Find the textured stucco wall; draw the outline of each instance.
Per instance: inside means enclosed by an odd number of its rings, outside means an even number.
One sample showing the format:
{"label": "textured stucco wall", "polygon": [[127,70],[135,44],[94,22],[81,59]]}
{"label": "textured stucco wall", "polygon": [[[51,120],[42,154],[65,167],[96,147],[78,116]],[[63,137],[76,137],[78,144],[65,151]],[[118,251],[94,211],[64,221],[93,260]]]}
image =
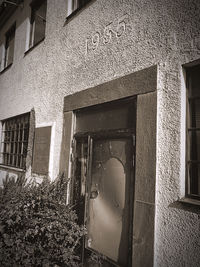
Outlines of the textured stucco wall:
{"label": "textured stucco wall", "polygon": [[[27,1],[23,10],[18,9],[15,14],[17,21],[14,62],[10,68],[0,75],[0,120],[35,109],[36,125],[55,122],[54,161],[54,177],[58,173],[62,132],[63,114],[63,97],[68,95],[153,65],[158,65],[157,120],[157,162],[156,195],[155,242],[155,266],[185,266],[190,267],[199,266],[200,258],[200,238],[199,234],[200,212],[199,208],[186,207],[175,202],[184,194],[185,164],[184,160],[185,148],[184,134],[185,124],[185,88],[181,65],[200,58],[200,0],[134,0],[95,0],[65,24],[66,10],[66,1],[62,0],[48,1],[46,36],[45,40],[24,57],[27,20],[27,14],[30,10]],[[8,22],[0,34],[0,47],[3,40],[3,35],[15,19],[13,16]]]}

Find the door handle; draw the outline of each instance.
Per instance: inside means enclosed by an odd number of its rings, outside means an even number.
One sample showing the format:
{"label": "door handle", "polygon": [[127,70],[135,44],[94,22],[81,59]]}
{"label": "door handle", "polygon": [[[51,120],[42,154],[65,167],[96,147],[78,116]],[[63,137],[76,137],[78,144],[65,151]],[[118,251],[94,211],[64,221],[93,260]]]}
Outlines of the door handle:
{"label": "door handle", "polygon": [[91,191],[90,195],[90,199],[94,199],[98,197],[99,192],[96,190],[92,191]]}

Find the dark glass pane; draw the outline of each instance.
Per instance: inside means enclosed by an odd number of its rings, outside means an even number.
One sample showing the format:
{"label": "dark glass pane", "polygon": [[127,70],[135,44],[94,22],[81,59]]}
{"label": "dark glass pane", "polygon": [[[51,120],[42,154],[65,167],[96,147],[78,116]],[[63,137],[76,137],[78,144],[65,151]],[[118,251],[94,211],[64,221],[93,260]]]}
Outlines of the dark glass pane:
{"label": "dark glass pane", "polygon": [[189,83],[190,89],[189,96],[194,97],[200,96],[200,66],[197,67],[192,69],[189,74]]}
{"label": "dark glass pane", "polygon": [[4,162],[3,160],[4,164],[8,165],[6,164],[8,164],[7,159],[7,154],[5,152],[4,157]]}
{"label": "dark glass pane", "polygon": [[23,128],[22,130],[23,125],[21,125],[21,127],[19,128],[21,128],[19,132],[20,135],[19,140],[22,141],[23,137]]}
{"label": "dark glass pane", "polygon": [[86,180],[87,170],[87,157],[88,149],[87,140],[85,143],[83,139],[83,141],[77,141],[76,148],[76,155],[74,175],[73,188],[73,204],[75,205],[75,209],[77,213],[80,225],[81,224],[83,224],[84,215],[85,201]]}
{"label": "dark glass pane", "polygon": [[78,8],[80,8],[84,6],[85,5],[87,5],[85,4],[91,0],[78,0]]}
{"label": "dark glass pane", "polygon": [[113,261],[118,263],[121,266],[128,266],[129,236],[130,238],[129,225],[131,216],[130,213],[130,206],[131,168],[130,162],[132,142],[128,139],[114,139],[112,140],[104,140],[94,141],[93,152],[93,157],[91,175],[91,185],[87,227],[88,232],[87,241],[87,247],[88,247],[106,256]]}
{"label": "dark glass pane", "polygon": [[13,142],[14,141],[15,133],[12,129],[11,134],[11,141]]}
{"label": "dark glass pane", "polygon": [[189,166],[189,194],[196,195],[196,196],[200,196],[200,181],[199,183],[200,179],[200,164],[194,163],[190,163]]}
{"label": "dark glass pane", "polygon": [[135,128],[135,123],[134,119],[135,117],[135,102],[133,101],[130,102],[126,101],[119,103],[113,103],[101,105],[97,105],[97,106],[81,110],[76,112],[76,132],[98,131],[98,130],[121,129]]}
{"label": "dark glass pane", "polygon": [[22,142],[19,142],[18,153],[19,154],[21,154],[22,150]]}
{"label": "dark glass pane", "polygon": [[18,155],[17,163],[17,167],[21,168],[20,167],[20,161],[21,157],[22,156]]}
{"label": "dark glass pane", "polygon": [[14,143],[12,141],[11,146],[11,153],[15,152],[14,151]]}
{"label": "dark glass pane", "polygon": [[28,136],[29,132],[28,128],[25,128],[24,131],[24,141],[28,141]]}
{"label": "dark glass pane", "polygon": [[28,143],[26,142],[24,143],[23,144],[23,155],[26,155],[27,153],[27,147]]}
{"label": "dark glass pane", "polygon": [[25,167],[26,164],[26,161],[24,155],[22,158],[22,163],[21,168],[25,169],[26,165]]}
{"label": "dark glass pane", "polygon": [[14,52],[14,33],[10,38],[9,43],[9,47],[7,49],[7,66],[9,65],[13,62]]}
{"label": "dark glass pane", "polygon": [[17,158],[16,154],[12,157],[14,157],[14,166],[16,166],[17,162]]}
{"label": "dark glass pane", "polygon": [[5,143],[4,142],[3,151],[5,153],[7,149],[6,147],[8,145]]}
{"label": "dark glass pane", "polygon": [[189,113],[190,111],[190,123],[189,127],[198,128],[200,128],[200,99],[191,99],[190,102],[189,109],[190,107]]}
{"label": "dark glass pane", "polygon": [[40,41],[45,37],[45,33],[46,19],[46,9],[47,5],[45,0],[42,5],[36,10],[34,11],[35,13],[35,21],[34,38],[34,45],[38,43]]}
{"label": "dark glass pane", "polygon": [[189,142],[190,156],[190,160],[200,160],[200,131],[189,131]]}
{"label": "dark glass pane", "polygon": [[12,165],[12,155],[9,155],[9,165]]}
{"label": "dark glass pane", "polygon": [[16,139],[15,137],[16,141],[18,141],[19,135],[19,129],[18,131],[19,125],[17,123],[16,134]]}
{"label": "dark glass pane", "polygon": [[10,142],[11,137],[10,139],[11,133],[9,129],[7,133],[7,137],[6,141],[9,142]]}
{"label": "dark glass pane", "polygon": [[6,67],[12,63],[13,62],[14,50],[14,43],[15,31],[15,27],[13,26],[6,35],[5,53],[5,67]]}

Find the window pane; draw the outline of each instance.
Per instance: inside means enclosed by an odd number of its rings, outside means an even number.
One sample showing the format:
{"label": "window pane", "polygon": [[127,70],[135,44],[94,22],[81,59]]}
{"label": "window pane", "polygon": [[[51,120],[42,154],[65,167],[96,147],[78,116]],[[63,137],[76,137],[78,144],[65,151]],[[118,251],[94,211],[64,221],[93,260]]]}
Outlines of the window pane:
{"label": "window pane", "polygon": [[113,105],[112,103],[103,105],[97,105],[97,106],[81,110],[76,112],[76,132],[90,132],[102,130],[117,129],[128,129],[133,128],[135,127],[135,123],[133,118],[135,117],[135,103],[134,101],[130,102],[124,101],[124,102]]}
{"label": "window pane", "polygon": [[90,0],[68,0],[68,9],[67,16],[68,16],[78,9],[82,8],[83,6],[87,4]]}
{"label": "window pane", "polygon": [[15,30],[15,25],[11,27],[9,31],[8,31],[6,35],[5,52],[5,60],[4,67],[6,67],[12,63],[13,62],[14,52],[14,46]]}
{"label": "window pane", "polygon": [[77,141],[76,148],[76,155],[74,175],[73,188],[73,204],[75,205],[75,209],[77,213],[80,225],[84,223],[84,218],[85,198],[85,193],[86,187],[85,189],[86,184],[87,166],[87,160],[88,146],[87,141],[81,140],[82,141]]}
{"label": "window pane", "polygon": [[90,1],[88,0],[78,0],[78,8],[82,7],[88,2]]}
{"label": "window pane", "polygon": [[190,160],[200,160],[200,131],[190,131],[189,134],[190,151]]}
{"label": "window pane", "polygon": [[9,46],[7,50],[8,53],[7,58],[7,66],[11,64],[13,62],[14,52],[14,35],[13,33],[11,37],[10,35]]}
{"label": "window pane", "polygon": [[189,127],[198,128],[200,128],[200,99],[190,99],[190,107],[189,105],[190,111],[190,123]]}
{"label": "window pane", "polygon": [[40,41],[45,37],[45,33],[46,19],[46,9],[47,5],[45,0],[44,2],[38,9],[34,11],[35,13],[35,19],[34,24],[35,22],[34,35],[34,45],[38,43]]}
{"label": "window pane", "polygon": [[189,96],[191,97],[195,97],[200,96],[200,67],[196,67],[190,72],[189,77],[190,75],[189,79],[189,83],[190,89]]}
{"label": "window pane", "polygon": [[200,179],[200,164],[194,163],[190,163],[189,166],[189,186],[188,184],[189,188],[189,194],[196,195],[196,196],[200,196],[200,181],[199,183]]}

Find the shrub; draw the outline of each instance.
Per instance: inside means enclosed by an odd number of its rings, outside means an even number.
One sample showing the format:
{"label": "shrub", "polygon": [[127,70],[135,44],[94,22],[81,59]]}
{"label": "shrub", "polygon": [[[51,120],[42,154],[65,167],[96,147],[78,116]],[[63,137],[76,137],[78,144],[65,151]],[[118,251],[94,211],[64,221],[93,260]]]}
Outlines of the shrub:
{"label": "shrub", "polygon": [[47,179],[40,185],[26,184],[25,178],[21,177],[17,179],[7,177],[4,182],[4,186],[0,190],[0,266],[27,266],[71,266],[79,266],[79,258],[77,255],[80,248],[79,242],[84,233],[84,229],[77,224],[77,217],[71,206],[66,206],[63,198],[66,187],[66,183],[61,176],[55,183],[50,183]]}

